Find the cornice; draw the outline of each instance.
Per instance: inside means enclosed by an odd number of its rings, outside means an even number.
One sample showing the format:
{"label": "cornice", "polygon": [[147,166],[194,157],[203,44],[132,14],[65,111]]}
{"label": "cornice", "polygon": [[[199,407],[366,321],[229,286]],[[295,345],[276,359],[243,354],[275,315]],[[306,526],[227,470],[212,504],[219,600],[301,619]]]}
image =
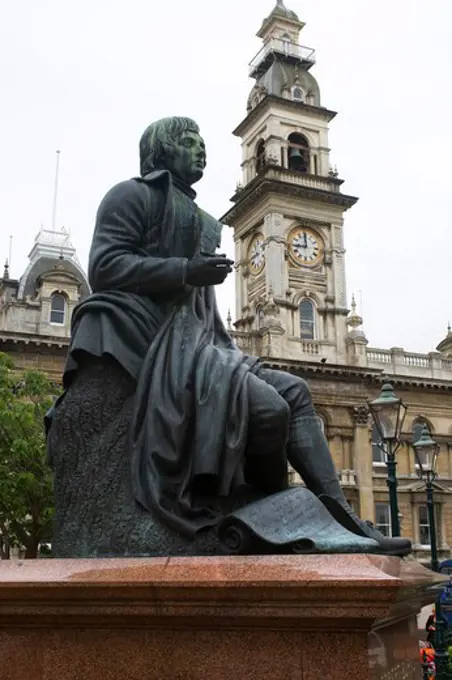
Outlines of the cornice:
{"label": "cornice", "polygon": [[3,344],[7,344],[16,346],[18,345],[30,347],[38,347],[43,345],[49,347],[53,347],[56,349],[67,348],[69,345],[69,338],[61,338],[54,336],[40,335],[14,332],[10,331],[0,331],[0,352],[3,348]]}
{"label": "cornice", "polygon": [[304,376],[308,374],[313,376],[337,379],[348,378],[370,385],[380,386],[389,380],[395,388],[418,388],[431,391],[452,392],[452,381],[405,376],[389,375],[381,369],[337,364],[307,362],[291,360],[261,357],[262,364],[267,368],[286,371],[297,375]]}
{"label": "cornice", "polygon": [[308,113],[312,114],[329,122],[338,114],[336,112],[323,107],[318,107],[272,95],[267,94],[259,103],[256,107],[252,109],[233,131],[233,136],[241,137],[247,127],[256,121],[259,117],[272,103],[281,105],[292,111],[298,111],[303,110]]}
{"label": "cornice", "polygon": [[269,179],[264,176],[257,176],[243,189],[234,195],[231,200],[236,203],[219,220],[230,227],[239,218],[248,212],[259,201],[261,197],[270,193],[277,193],[285,196],[301,198],[339,206],[347,210],[357,203],[358,198],[333,191],[328,191],[291,183],[287,181],[281,180]]}
{"label": "cornice", "polygon": [[267,368],[285,371],[297,375],[305,376],[307,374],[327,377],[348,378],[354,378],[368,382],[374,378],[378,378],[380,374],[379,369],[373,369],[343,365],[314,362],[307,362],[285,359],[279,359],[262,357],[261,362]]}

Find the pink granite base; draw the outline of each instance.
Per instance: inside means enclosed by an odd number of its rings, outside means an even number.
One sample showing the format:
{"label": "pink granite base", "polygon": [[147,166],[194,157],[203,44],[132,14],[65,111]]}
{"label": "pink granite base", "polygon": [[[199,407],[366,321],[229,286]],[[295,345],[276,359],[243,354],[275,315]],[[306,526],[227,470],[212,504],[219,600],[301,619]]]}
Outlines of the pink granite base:
{"label": "pink granite base", "polygon": [[341,556],[309,556],[111,560],[46,560],[0,563],[0,680],[231,680],[335,680],[412,680],[421,678],[416,637],[411,636],[415,613],[435,598],[430,586],[437,577],[413,561],[362,555]]}

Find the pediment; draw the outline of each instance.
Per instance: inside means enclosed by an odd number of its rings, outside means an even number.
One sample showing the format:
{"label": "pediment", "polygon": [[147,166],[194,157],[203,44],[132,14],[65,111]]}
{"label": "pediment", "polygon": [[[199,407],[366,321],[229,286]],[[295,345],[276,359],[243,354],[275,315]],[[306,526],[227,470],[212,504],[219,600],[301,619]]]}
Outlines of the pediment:
{"label": "pediment", "polygon": [[[418,479],[410,484],[404,485],[403,489],[412,493],[425,493],[426,485],[424,481]],[[452,491],[437,480],[433,481],[433,490],[442,493],[448,494],[452,493]]]}
{"label": "pediment", "polygon": [[80,285],[80,280],[75,276],[71,273],[63,269],[46,272],[39,277],[39,281],[38,285],[42,283],[43,281],[55,283],[64,283],[72,285]]}

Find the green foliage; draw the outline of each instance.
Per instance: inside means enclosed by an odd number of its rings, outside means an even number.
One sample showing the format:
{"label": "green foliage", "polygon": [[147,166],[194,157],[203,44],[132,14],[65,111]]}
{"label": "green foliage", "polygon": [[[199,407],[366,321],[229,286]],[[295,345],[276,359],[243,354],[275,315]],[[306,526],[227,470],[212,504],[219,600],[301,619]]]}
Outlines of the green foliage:
{"label": "green foliage", "polygon": [[16,545],[26,549],[25,557],[36,557],[40,543],[51,541],[53,505],[52,474],[47,462],[46,444],[43,423],[44,415],[52,403],[56,391],[43,373],[36,371],[27,371],[19,375],[13,371],[12,361],[7,355],[0,353],[0,533],[10,546]]}

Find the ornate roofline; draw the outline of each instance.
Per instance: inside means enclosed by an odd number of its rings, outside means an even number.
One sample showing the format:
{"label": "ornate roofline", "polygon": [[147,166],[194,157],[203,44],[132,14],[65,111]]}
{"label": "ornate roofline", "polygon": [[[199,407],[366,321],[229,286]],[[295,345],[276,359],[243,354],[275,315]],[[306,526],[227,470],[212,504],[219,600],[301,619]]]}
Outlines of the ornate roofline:
{"label": "ornate roofline", "polygon": [[249,125],[255,121],[262,113],[264,109],[272,103],[277,103],[291,110],[299,110],[301,109],[307,112],[318,116],[325,119],[329,122],[337,115],[337,112],[321,107],[314,106],[300,102],[272,95],[267,94],[254,109],[252,109],[233,131],[233,135],[240,137]]}

